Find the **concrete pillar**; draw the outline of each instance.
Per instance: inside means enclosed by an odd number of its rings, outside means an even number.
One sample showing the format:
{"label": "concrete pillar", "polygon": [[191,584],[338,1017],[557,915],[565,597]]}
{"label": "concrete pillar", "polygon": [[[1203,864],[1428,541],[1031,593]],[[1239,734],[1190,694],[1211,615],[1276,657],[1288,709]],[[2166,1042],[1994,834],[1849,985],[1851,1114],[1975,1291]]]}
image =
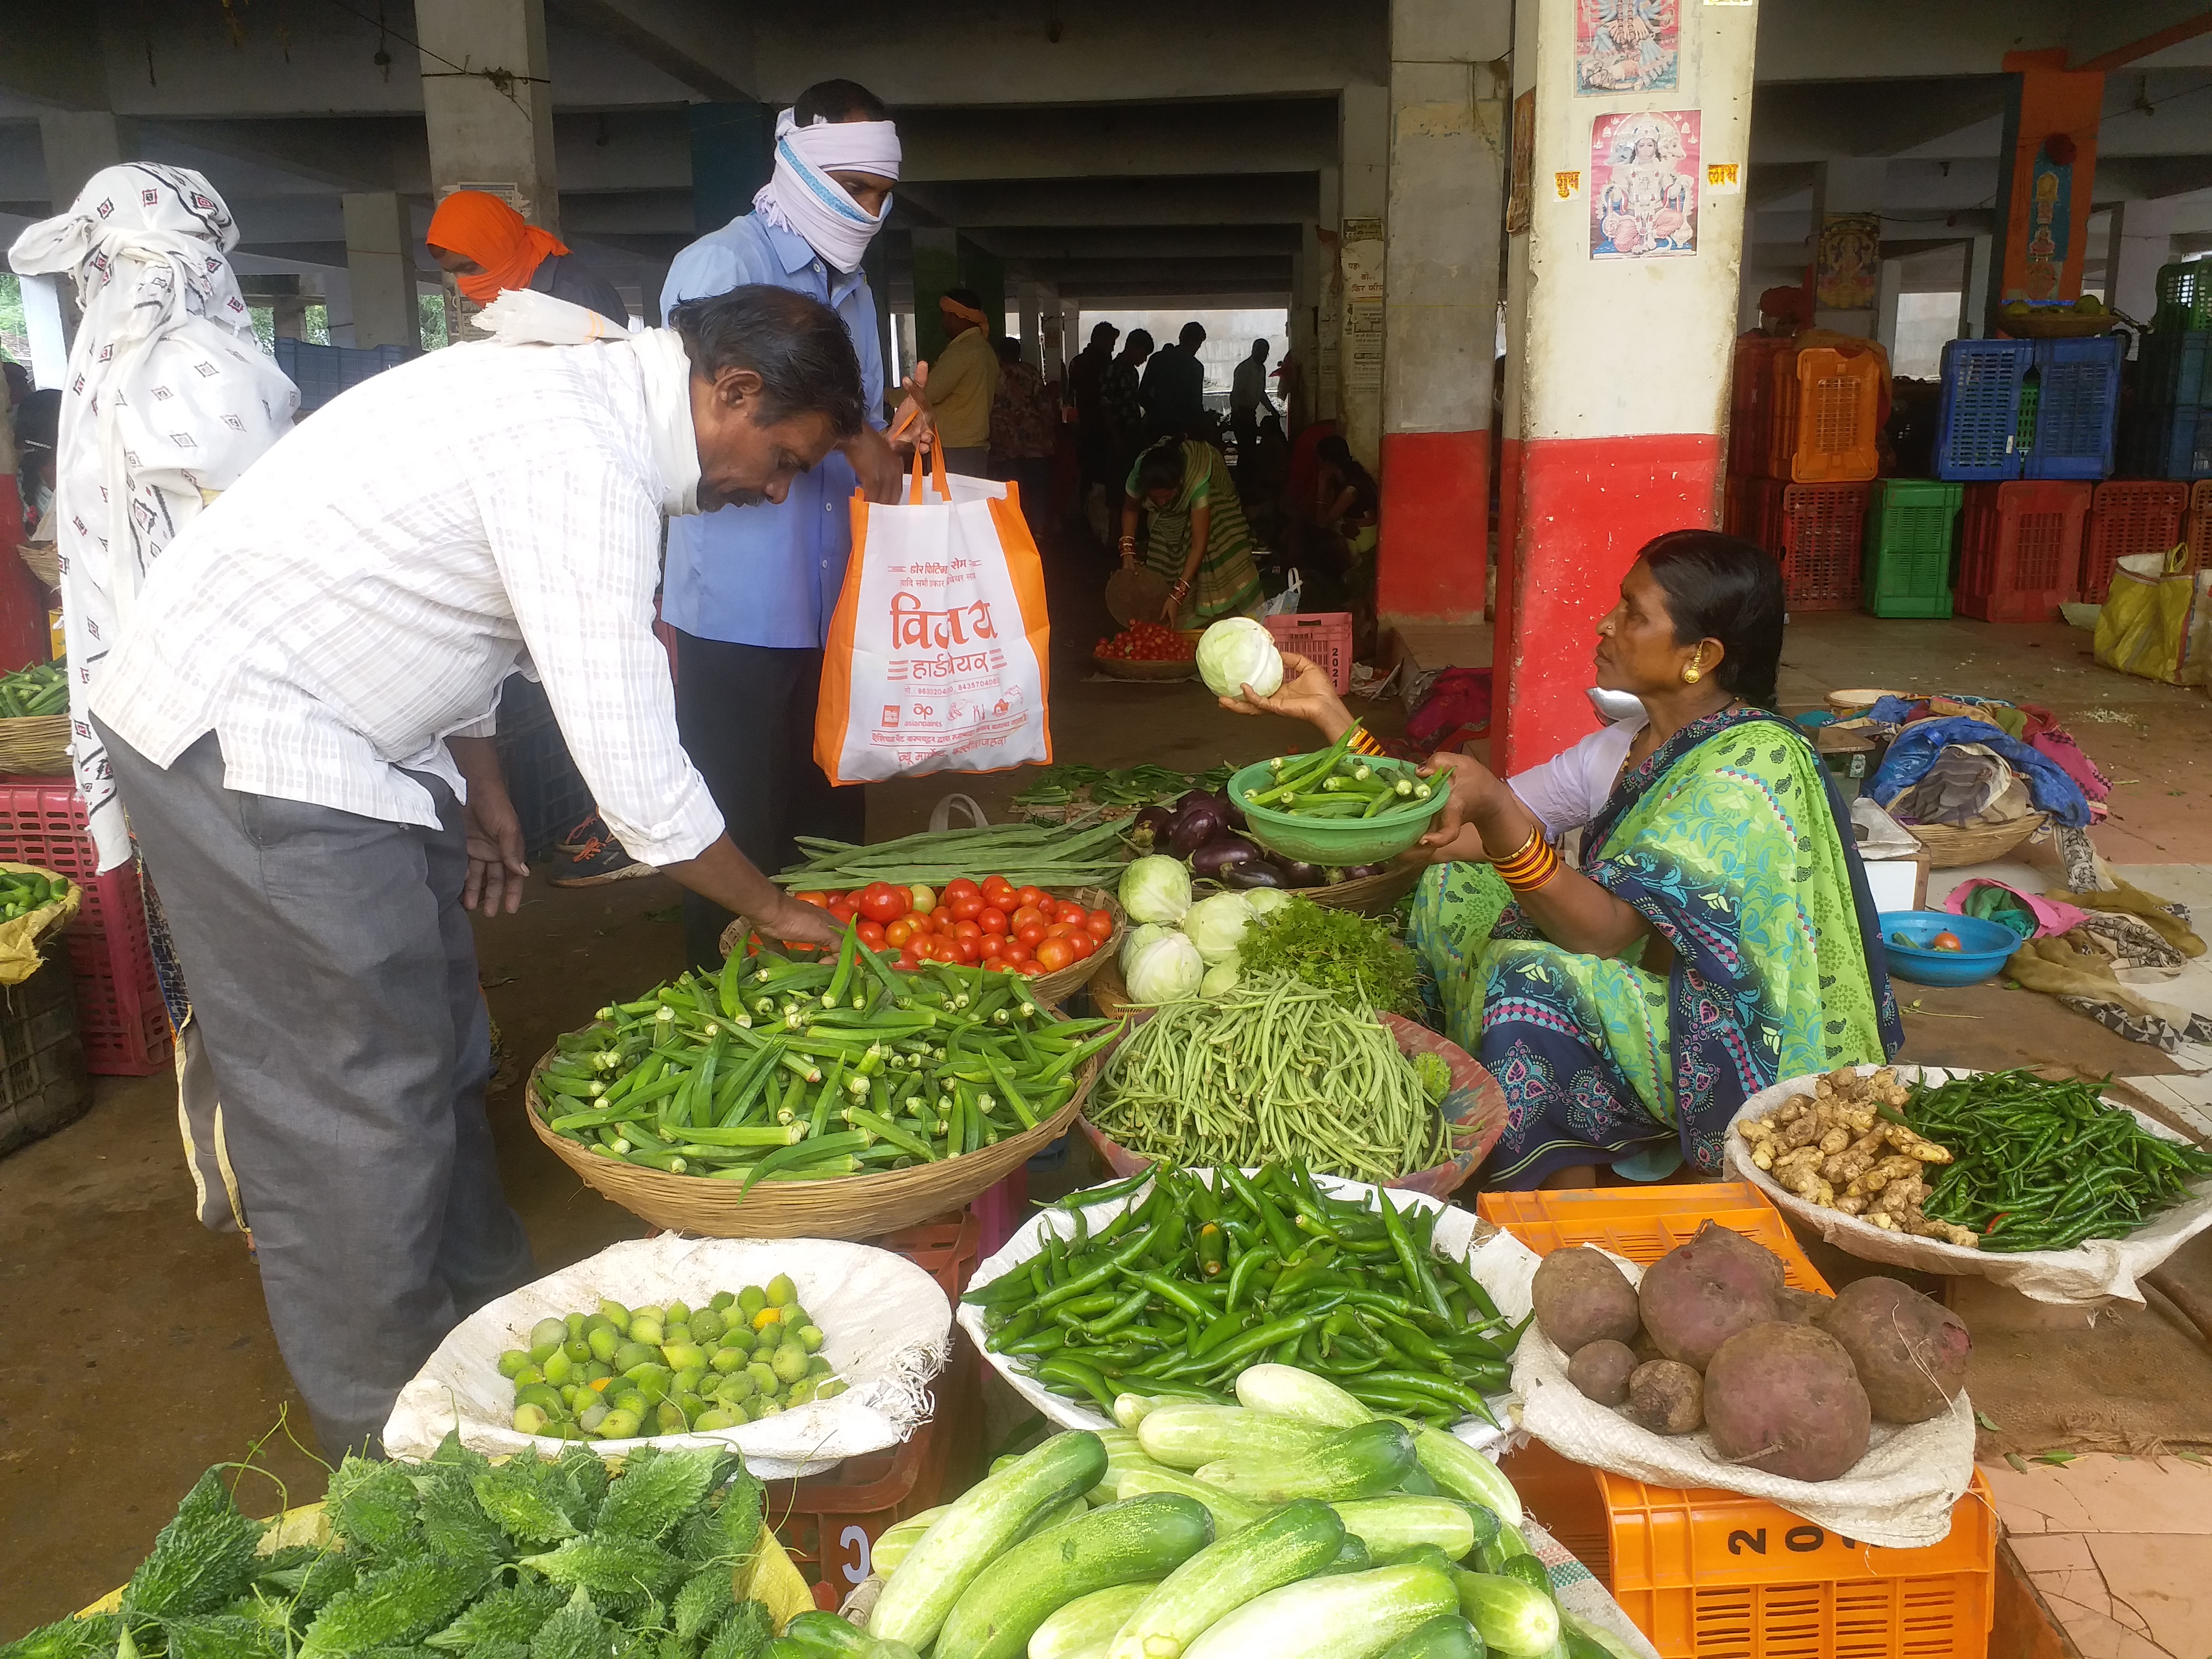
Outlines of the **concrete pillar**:
{"label": "concrete pillar", "polygon": [[[526,219],[559,235],[559,213],[550,80],[545,43],[544,0],[418,0],[415,9],[433,193],[440,198],[457,189],[478,189],[507,199]],[[480,307],[463,300],[453,277],[445,280],[449,331],[459,318],[461,332],[471,332],[465,318]]]}
{"label": "concrete pillar", "polygon": [[695,228],[704,234],[750,211],[753,197],[772,175],[775,106],[749,101],[690,105],[686,112],[690,144]]}
{"label": "concrete pillar", "polygon": [[1877,275],[1874,322],[1870,337],[1876,339],[1893,357],[1895,354],[1903,276],[1901,259],[1885,259],[1881,262]]}
{"label": "concrete pillar", "polygon": [[[1744,223],[1741,184],[1749,146],[1755,7],[1706,5],[1680,7],[1680,91],[1574,95],[1578,0],[1521,0],[1513,63],[1517,88],[1535,93],[1528,106],[1528,233],[1518,236],[1510,283],[1515,365],[1508,403],[1517,420],[1519,490],[1511,563],[1502,562],[1496,661],[1504,717],[1492,764],[1504,773],[1547,759],[1594,728],[1587,697],[1595,623],[1614,605],[1620,579],[1646,541],[1668,530],[1714,526],[1718,519],[1722,444]],[[1635,370],[1623,371],[1619,352],[1632,339],[1650,352]],[[1693,130],[1662,113],[1695,111]]]}
{"label": "concrete pillar", "polygon": [[1341,288],[1340,422],[1352,453],[1371,469],[1380,467],[1385,266],[1384,216],[1387,211],[1391,98],[1389,88],[1355,82],[1344,88],[1340,100],[1340,182],[1339,267]]}
{"label": "concrete pillar", "polygon": [[71,279],[56,273],[19,277],[33,381],[39,389],[60,388],[65,382],[76,313],[73,303],[64,297],[64,288]]}
{"label": "concrete pillar", "polygon": [[104,168],[137,158],[136,134],[131,123],[106,111],[46,111],[40,112],[39,124],[52,211],[58,214],[66,210],[91,176]]}
{"label": "concrete pillar", "polygon": [[1340,421],[1341,416],[1342,277],[1339,258],[1341,243],[1341,169],[1326,166],[1318,171],[1316,234],[1317,295],[1316,355],[1314,370],[1315,420]]}
{"label": "concrete pillar", "polygon": [[346,240],[352,344],[362,348],[393,344],[419,346],[421,338],[414,253],[408,213],[403,199],[393,192],[342,193],[341,203]]}
{"label": "concrete pillar", "polygon": [[1376,606],[1382,623],[1478,621],[1483,613],[1487,564],[1491,418],[1504,198],[1512,0],[1394,0],[1383,337],[1382,434],[1380,445],[1381,535]]}
{"label": "concrete pillar", "polygon": [[2068,48],[2007,52],[2001,65],[2011,78],[1999,160],[1991,309],[2016,300],[2069,302],[2080,296],[2105,86],[2103,73],[2068,70]]}
{"label": "concrete pillar", "polygon": [[2106,257],[2106,304],[2146,325],[2153,321],[2157,308],[2156,278],[2159,268],[2170,259],[2177,202],[2171,198],[2118,203],[2112,207]]}
{"label": "concrete pillar", "polygon": [[1985,338],[1987,332],[1993,264],[1993,236],[1981,234],[1970,239],[1962,248],[1962,283],[1959,334],[1961,338]]}
{"label": "concrete pillar", "polygon": [[1876,329],[1875,304],[1880,277],[1880,222],[1887,164],[1884,158],[1836,157],[1816,164],[1814,194],[1814,326],[1863,337],[1874,337]]}
{"label": "concrete pillar", "polygon": [[1289,349],[1297,361],[1299,371],[1293,384],[1294,404],[1285,410],[1286,428],[1292,434],[1313,420],[1318,375],[1317,354],[1322,277],[1322,258],[1318,226],[1310,220],[1301,226],[1300,246],[1292,258],[1292,293],[1287,323]]}

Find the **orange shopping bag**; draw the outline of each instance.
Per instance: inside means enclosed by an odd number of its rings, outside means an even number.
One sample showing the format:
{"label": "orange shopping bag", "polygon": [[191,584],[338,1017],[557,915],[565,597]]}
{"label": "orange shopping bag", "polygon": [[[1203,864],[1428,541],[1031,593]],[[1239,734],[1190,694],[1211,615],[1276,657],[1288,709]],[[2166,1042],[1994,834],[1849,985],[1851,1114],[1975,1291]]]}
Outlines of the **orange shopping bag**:
{"label": "orange shopping bag", "polygon": [[947,474],[933,447],[933,474],[926,478],[918,456],[906,502],[890,506],[872,505],[856,493],[853,503],[853,549],[827,641],[816,726],[815,758],[832,782],[839,785],[945,770],[990,771],[1052,759],[1048,711],[1049,634],[1040,556],[1024,520],[1014,485]]}

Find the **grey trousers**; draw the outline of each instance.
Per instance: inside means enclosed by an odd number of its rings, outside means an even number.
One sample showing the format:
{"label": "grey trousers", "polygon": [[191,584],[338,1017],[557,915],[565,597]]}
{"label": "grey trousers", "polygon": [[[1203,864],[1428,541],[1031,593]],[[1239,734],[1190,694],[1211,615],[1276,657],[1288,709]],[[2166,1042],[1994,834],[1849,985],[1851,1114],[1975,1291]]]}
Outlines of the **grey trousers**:
{"label": "grey trousers", "polygon": [[416,774],[438,800],[441,826],[433,830],[227,788],[216,738],[204,736],[164,770],[102,727],[116,781],[147,867],[161,894],[222,1103],[226,1145],[241,1188],[275,1336],[326,1454],[381,1449],[380,1434],[398,1393],[459,1319],[534,1276],[529,1243],[501,1188],[483,1096],[491,1072],[488,1014],[478,987],[473,937],[459,898],[467,866],[460,806],[443,782]]}

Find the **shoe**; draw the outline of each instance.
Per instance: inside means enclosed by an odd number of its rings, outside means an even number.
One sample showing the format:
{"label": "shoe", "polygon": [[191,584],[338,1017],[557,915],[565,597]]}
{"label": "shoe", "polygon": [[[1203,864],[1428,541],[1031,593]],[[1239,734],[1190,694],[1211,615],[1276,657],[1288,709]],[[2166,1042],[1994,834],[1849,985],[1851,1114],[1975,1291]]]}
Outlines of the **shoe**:
{"label": "shoe", "polygon": [[655,868],[634,860],[613,838],[593,836],[579,848],[550,878],[550,884],[556,887],[581,887],[653,874]]}
{"label": "shoe", "polygon": [[595,807],[592,811],[573,826],[552,844],[555,850],[565,854],[575,854],[595,838],[604,842],[611,839],[610,831]]}

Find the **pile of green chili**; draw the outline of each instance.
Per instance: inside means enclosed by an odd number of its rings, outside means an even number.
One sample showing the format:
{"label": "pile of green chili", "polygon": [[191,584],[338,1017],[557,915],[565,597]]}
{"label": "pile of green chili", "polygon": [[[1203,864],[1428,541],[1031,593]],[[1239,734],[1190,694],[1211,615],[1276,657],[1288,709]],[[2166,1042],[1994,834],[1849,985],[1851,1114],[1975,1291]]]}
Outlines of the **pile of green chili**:
{"label": "pile of green chili", "polygon": [[1079,763],[1066,763],[1042,768],[1027,787],[1012,799],[1017,806],[1042,808],[1086,803],[1096,805],[1140,805],[1174,799],[1193,789],[1223,789],[1237,768],[1224,764],[1197,775],[1150,763],[1133,768],[1109,769]]}
{"label": "pile of green chili", "polygon": [[2102,1102],[2099,1085],[2076,1080],[2051,1081],[2023,1070],[1958,1077],[1937,1086],[1918,1085],[1903,1114],[1912,1130],[1950,1149],[1955,1159],[1936,1176],[1922,1207],[1927,1215],[1981,1232],[1984,1250],[2065,1250],[2089,1239],[2124,1237],[2185,1195],[2188,1182],[2212,1172],[2212,1152],[2150,1134],[2126,1111]]}
{"label": "pile of green chili", "polygon": [[1118,1022],[1061,1020],[1036,1002],[1023,976],[939,963],[904,973],[866,948],[850,929],[836,962],[799,963],[773,954],[732,956],[717,975],[689,973],[642,998],[601,1010],[599,1024],[558,1039],[555,1059],[532,1078],[540,1115],[550,1130],[607,1157],[670,1172],[733,1180],[817,1179],[912,1166],[963,1155],[1037,1126],[1071,1098],[1084,1063],[1114,1039]]}
{"label": "pile of green chili", "polygon": [[1322,1173],[1382,1183],[1452,1158],[1454,1135],[1389,1031],[1370,1010],[1346,1008],[1331,992],[1283,975],[1247,979],[1218,997],[1166,1003],[1150,1014],[1115,1051],[1087,1113],[1094,1125],[1131,1152],[1187,1165],[1251,1167],[1266,1162],[1299,1163]]}
{"label": "pile of green chili", "polygon": [[[1226,1166],[1201,1175],[1172,1167],[1071,1195],[1051,1208],[1073,1214],[1073,1233],[1063,1238],[1047,1211],[1042,1254],[963,1298],[983,1308],[990,1351],[1011,1357],[1054,1393],[1093,1401],[1109,1414],[1121,1392],[1229,1401],[1235,1378],[1249,1364],[1292,1364],[1331,1379],[1372,1408],[1446,1423],[1471,1413],[1495,1421],[1480,1393],[1507,1387],[1510,1355],[1527,1322],[1512,1326],[1463,1263],[1437,1253],[1431,1240],[1442,1208],[1422,1206],[1402,1211],[1378,1196],[1375,1206],[1330,1197],[1303,1165],[1268,1164],[1249,1176]],[[1086,1230],[1084,1210],[1134,1193],[1150,1181],[1150,1192],[1094,1233]]]}

